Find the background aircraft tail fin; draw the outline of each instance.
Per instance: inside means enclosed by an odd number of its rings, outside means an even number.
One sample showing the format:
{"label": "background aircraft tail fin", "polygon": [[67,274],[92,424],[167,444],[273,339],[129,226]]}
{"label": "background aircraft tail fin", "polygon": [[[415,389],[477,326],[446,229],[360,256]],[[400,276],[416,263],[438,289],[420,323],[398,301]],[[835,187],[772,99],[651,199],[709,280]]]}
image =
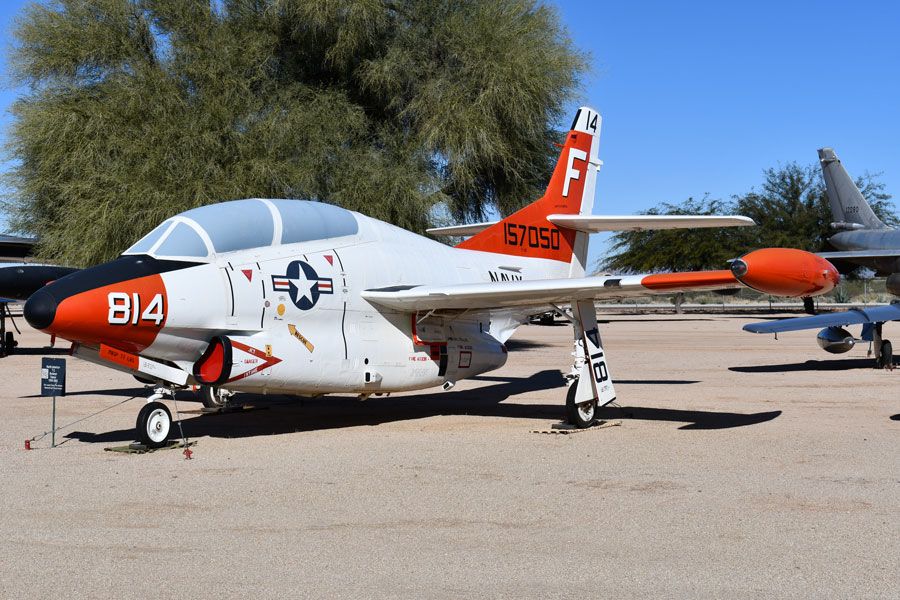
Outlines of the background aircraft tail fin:
{"label": "background aircraft tail fin", "polygon": [[547,216],[553,214],[590,214],[593,203],[597,171],[601,163],[598,158],[600,132],[602,119],[599,113],[592,108],[582,107],[577,112],[560,154],[544,196],[495,224],[459,244],[459,248],[517,256],[547,259],[570,263],[570,276],[583,276],[587,251],[588,234],[557,226],[547,220]]}
{"label": "background aircraft tail fin", "polygon": [[846,224],[845,228],[886,229],[887,227],[875,214],[844,167],[832,148],[824,148],[817,150],[826,186],[826,190],[835,223]]}

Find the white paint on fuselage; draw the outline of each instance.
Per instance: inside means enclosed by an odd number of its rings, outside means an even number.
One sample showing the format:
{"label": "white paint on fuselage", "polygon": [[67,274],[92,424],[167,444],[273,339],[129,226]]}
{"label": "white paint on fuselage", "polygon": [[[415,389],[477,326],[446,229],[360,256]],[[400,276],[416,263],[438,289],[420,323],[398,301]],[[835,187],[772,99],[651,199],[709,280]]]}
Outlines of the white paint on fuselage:
{"label": "white paint on fuselage", "polygon": [[[264,392],[273,391],[303,394],[342,392],[370,393],[422,389],[473,376],[503,366],[507,355],[503,343],[534,309],[485,311],[430,316],[418,323],[419,338],[436,344],[413,345],[413,315],[376,307],[359,296],[362,290],[396,286],[441,285],[489,282],[504,275],[512,279],[542,279],[568,276],[569,263],[457,249],[354,212],[360,230],[354,235],[219,254],[212,263],[162,274],[169,302],[166,324],[154,343],[142,354],[172,360],[188,371],[214,336],[223,335],[281,359],[278,364],[223,386],[234,390]],[[311,266],[322,281],[316,303],[306,311],[297,306],[289,291],[279,291],[273,278],[286,278],[289,263],[300,260]],[[254,368],[253,358],[244,356],[241,364],[233,365],[233,376]],[[446,367],[441,370],[440,343],[446,343]]]}

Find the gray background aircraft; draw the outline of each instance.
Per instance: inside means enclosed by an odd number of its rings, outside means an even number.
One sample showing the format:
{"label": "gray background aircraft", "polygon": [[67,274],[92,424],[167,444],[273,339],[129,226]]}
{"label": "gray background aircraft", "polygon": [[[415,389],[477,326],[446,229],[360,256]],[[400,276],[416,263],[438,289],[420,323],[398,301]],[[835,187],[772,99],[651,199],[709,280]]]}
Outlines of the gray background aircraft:
{"label": "gray background aircraft", "polygon": [[832,149],[823,147],[818,152],[834,221],[833,227],[840,230],[829,238],[829,242],[839,251],[818,253],[829,260],[840,260],[871,268],[879,274],[888,276],[886,286],[889,293],[900,297],[900,230],[888,227],[877,217]]}
{"label": "gray background aircraft", "polygon": [[[878,274],[887,275],[886,288],[889,293],[900,297],[900,230],[888,227],[875,214],[831,148],[821,148],[818,152],[834,221],[831,225],[839,231],[828,239],[840,251],[817,253],[826,259],[844,261],[874,269]],[[822,328],[817,335],[817,342],[822,349],[835,354],[848,352],[860,341],[872,342],[876,367],[892,369],[895,364],[891,342],[882,336],[884,322],[900,320],[900,300],[886,306],[869,307],[805,317],[793,318],[770,322],[747,324],[743,329],[755,333],[775,333]],[[859,337],[853,336],[845,327],[858,324],[863,326]]]}

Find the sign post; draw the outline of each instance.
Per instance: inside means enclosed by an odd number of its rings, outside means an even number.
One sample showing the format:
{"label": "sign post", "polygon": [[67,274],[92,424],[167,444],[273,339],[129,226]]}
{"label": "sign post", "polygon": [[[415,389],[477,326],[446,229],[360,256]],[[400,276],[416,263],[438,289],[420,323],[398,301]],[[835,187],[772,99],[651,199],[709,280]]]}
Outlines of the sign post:
{"label": "sign post", "polygon": [[55,447],[56,415],[56,400],[57,396],[65,396],[66,372],[66,359],[43,357],[41,367],[41,396],[52,396],[51,447]]}

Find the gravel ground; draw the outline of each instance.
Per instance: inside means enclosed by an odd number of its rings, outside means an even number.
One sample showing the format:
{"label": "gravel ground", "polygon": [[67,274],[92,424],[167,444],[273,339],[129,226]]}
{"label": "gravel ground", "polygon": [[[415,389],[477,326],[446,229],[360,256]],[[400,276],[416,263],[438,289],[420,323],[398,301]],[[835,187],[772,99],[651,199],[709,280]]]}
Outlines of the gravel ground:
{"label": "gravel ground", "polygon": [[613,316],[603,330],[621,408],[604,408],[603,416],[622,425],[565,436],[530,433],[548,427],[561,415],[565,389],[558,369],[569,359],[569,328],[524,326],[514,339],[507,367],[447,392],[396,395],[362,402],[349,398],[244,397],[258,409],[240,414],[199,416],[189,394],[179,396],[186,434],[198,443],[190,462],[177,449],[134,456],[103,451],[132,441],[132,426],[144,392],[131,377],[69,358],[68,396],[59,400],[58,422],[64,424],[106,407],[112,408],[61,432],[61,446],[49,450],[49,436],[25,452],[23,440],[49,428],[51,400],[38,397],[40,357],[49,338],[30,330],[22,336],[23,353],[0,360],[0,470],[3,490],[0,517],[0,596],[5,598],[132,597],[570,597],[775,597],[896,598],[900,593],[900,403],[896,393],[900,372],[873,371],[862,349],[834,358],[816,348],[812,331],[781,335],[779,341],[740,332],[747,316]]}

